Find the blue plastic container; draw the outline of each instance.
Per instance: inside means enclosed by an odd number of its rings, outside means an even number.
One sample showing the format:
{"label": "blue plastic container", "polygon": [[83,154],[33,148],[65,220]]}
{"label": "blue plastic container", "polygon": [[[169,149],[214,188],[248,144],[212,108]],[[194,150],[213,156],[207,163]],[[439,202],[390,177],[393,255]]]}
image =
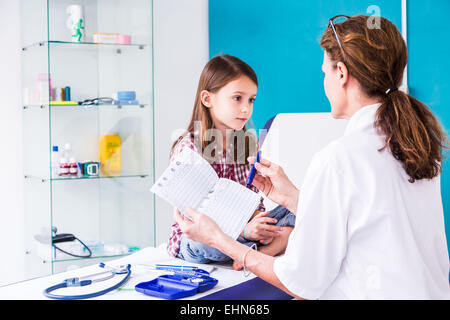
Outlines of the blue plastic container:
{"label": "blue plastic container", "polygon": [[134,91],[118,91],[117,94],[117,99],[120,100],[136,100],[136,92]]}
{"label": "blue plastic container", "polygon": [[194,295],[198,293],[204,292],[214,287],[218,282],[218,280],[205,275],[191,275],[175,274],[173,275],[163,275],[150,281],[140,283],[135,286],[135,290],[144,294],[167,299],[178,299]]}

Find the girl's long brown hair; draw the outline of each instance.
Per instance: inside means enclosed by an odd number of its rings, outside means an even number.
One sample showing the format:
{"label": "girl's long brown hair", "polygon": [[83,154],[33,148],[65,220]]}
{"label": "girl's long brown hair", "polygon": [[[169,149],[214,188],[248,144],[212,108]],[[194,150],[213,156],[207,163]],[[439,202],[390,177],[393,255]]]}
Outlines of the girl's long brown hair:
{"label": "girl's long brown hair", "polygon": [[[258,82],[256,74],[250,66],[239,58],[229,55],[224,54],[213,57],[205,66],[200,77],[191,118],[185,133],[194,134],[194,138],[197,145],[203,152],[209,143],[208,130],[215,128],[214,123],[209,110],[201,101],[201,92],[204,90],[215,93],[231,81],[235,80],[241,76],[246,76],[258,86]],[[247,131],[246,125],[240,132],[233,132],[234,153],[233,160],[237,161],[241,164],[248,164],[247,157],[255,154],[257,147],[257,141],[256,136]],[[238,144],[235,139],[245,139],[244,144],[244,148],[242,151],[238,150]],[[185,135],[182,135],[173,143],[170,154],[171,156],[177,144],[182,140]],[[194,132],[196,128],[196,123],[200,125],[200,132]],[[214,159],[206,159],[211,161]]]}
{"label": "girl's long brown hair", "polygon": [[375,27],[371,28],[372,24],[368,23],[369,16],[359,15],[350,18],[341,23],[334,25],[342,46],[341,49],[331,28],[327,28],[322,37],[320,44],[335,64],[340,61],[345,64],[350,75],[358,81],[364,93],[369,97],[377,97],[382,103],[377,112],[375,125],[380,133],[385,136],[385,145],[381,150],[388,148],[394,157],[402,163],[411,183],[417,180],[435,178],[442,170],[443,151],[448,148],[448,139],[439,122],[428,107],[423,103],[400,90],[385,94],[390,89],[395,89],[400,87],[408,57],[406,44],[396,26],[387,19],[380,17],[379,28]]}

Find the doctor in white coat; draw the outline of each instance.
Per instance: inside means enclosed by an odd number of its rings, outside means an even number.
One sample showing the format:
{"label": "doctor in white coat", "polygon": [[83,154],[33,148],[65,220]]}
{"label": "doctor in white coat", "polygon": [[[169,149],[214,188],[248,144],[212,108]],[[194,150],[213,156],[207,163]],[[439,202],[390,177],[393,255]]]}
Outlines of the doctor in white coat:
{"label": "doctor in white coat", "polygon": [[223,233],[213,221],[202,213],[187,208],[191,220],[185,218],[176,210],[175,217],[184,233],[191,238],[217,248],[261,278],[299,299],[450,299],[449,274],[449,262],[440,189],[440,176],[443,151],[448,145],[448,139],[436,118],[424,104],[399,90],[407,60],[406,45],[397,28],[388,20],[381,18],[379,28],[371,28],[366,16],[353,16],[338,24],[332,17],[319,45],[324,49],[323,71],[325,92],[330,102],[333,117],[350,119],[345,134],[331,143],[313,157],[300,191],[290,181],[279,166],[264,159],[256,165],[258,173],[253,183],[273,201],[287,208],[297,216],[295,228],[292,232],[284,255],[277,257],[267,256],[232,239]]}

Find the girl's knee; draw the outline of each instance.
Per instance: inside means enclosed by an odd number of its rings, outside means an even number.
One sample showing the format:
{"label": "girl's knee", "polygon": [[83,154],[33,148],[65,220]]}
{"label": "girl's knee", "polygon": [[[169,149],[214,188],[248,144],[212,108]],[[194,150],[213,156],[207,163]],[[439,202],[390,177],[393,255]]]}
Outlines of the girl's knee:
{"label": "girl's knee", "polygon": [[180,249],[181,254],[182,252],[182,258],[187,261],[195,263],[202,263],[219,262],[226,261],[230,260],[230,258],[217,249],[206,245],[202,243],[190,240],[191,239],[182,239],[182,243]]}

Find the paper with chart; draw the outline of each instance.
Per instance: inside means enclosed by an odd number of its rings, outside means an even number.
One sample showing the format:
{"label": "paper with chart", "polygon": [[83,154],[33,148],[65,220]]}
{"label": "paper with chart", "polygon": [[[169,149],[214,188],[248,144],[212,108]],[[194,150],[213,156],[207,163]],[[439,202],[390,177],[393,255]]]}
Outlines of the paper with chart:
{"label": "paper with chart", "polygon": [[237,182],[223,178],[219,178],[215,171],[208,162],[204,159],[196,152],[188,148],[186,148],[174,159],[152,187],[150,190],[180,210],[182,214],[187,215],[183,210],[186,207],[190,207],[211,217],[226,234],[235,239],[237,239],[251,216],[257,208],[259,204],[261,196]]}

